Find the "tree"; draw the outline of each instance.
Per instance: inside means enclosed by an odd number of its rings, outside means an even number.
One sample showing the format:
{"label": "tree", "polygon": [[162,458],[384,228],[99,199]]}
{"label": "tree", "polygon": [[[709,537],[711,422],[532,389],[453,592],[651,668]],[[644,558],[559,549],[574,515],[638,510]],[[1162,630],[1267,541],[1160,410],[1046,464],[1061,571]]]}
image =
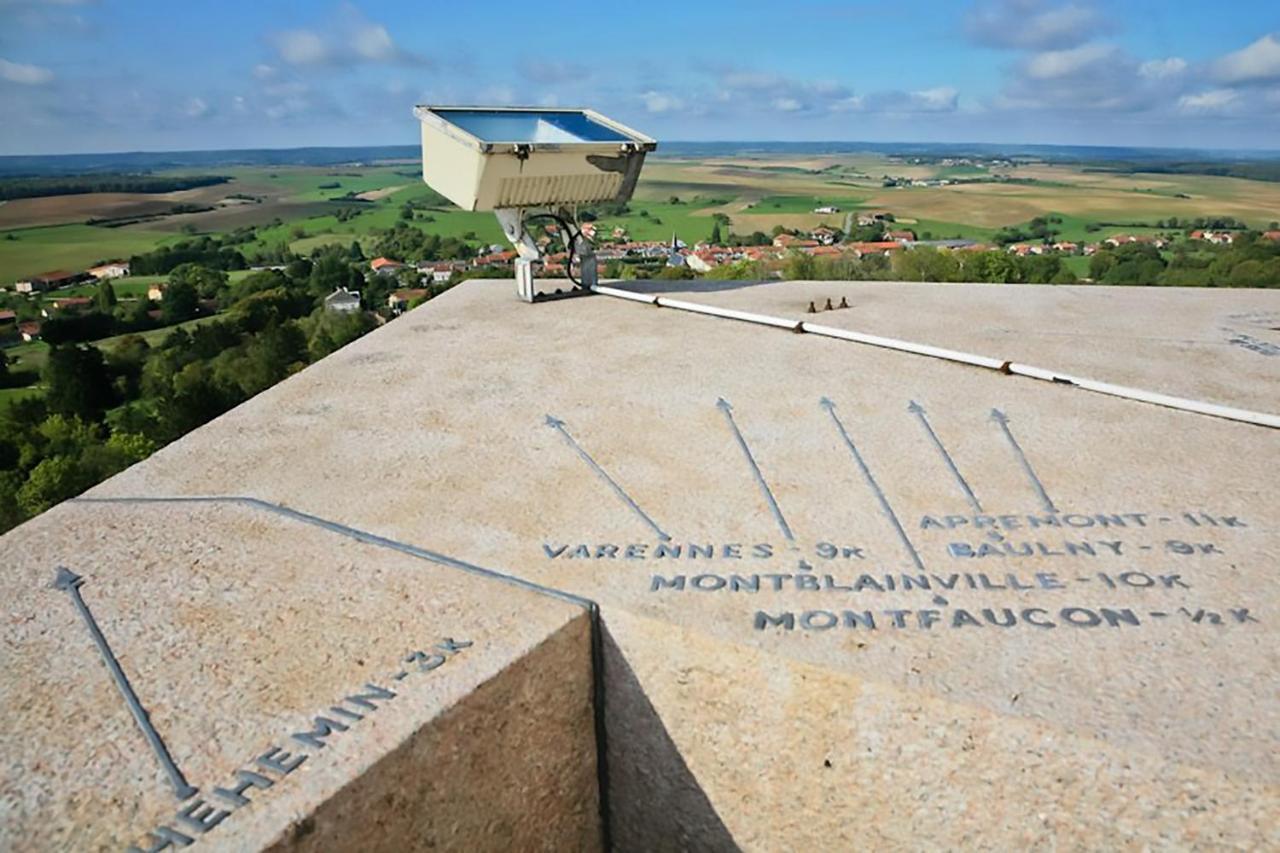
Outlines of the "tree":
{"label": "tree", "polygon": [[784,265],[784,277],[790,280],[811,280],[816,278],[817,272],[815,260],[811,255],[795,250],[788,253]]}
{"label": "tree", "polygon": [[166,288],[161,300],[161,312],[164,323],[169,325],[185,321],[194,317],[198,311],[199,299],[196,287],[188,281],[180,280],[170,282]]}
{"label": "tree", "polygon": [[307,335],[307,348],[311,360],[316,361],[335,351],[370,330],[374,324],[373,320],[366,312],[336,313],[319,309],[303,322],[303,328]]}
{"label": "tree", "polygon": [[308,361],[306,337],[294,321],[269,327],[251,338],[244,347],[243,356],[227,367],[226,377],[235,381],[246,396],[252,396],[273,385],[305,365]]}
{"label": "tree", "polygon": [[200,298],[211,299],[217,298],[225,292],[228,286],[228,276],[224,271],[195,263],[186,263],[180,265],[172,270],[169,276],[169,286],[171,287],[176,283],[183,283],[192,285]]}
{"label": "tree", "polygon": [[314,261],[309,278],[309,293],[316,298],[322,298],[340,287],[346,287],[353,290],[360,290],[363,283],[363,276],[351,266],[344,256],[340,254],[328,253],[319,257]]}
{"label": "tree", "polygon": [[722,242],[722,236],[720,227],[720,223],[716,221],[713,227],[710,237],[710,243],[714,245],[720,245]]}
{"label": "tree", "polygon": [[29,473],[26,481],[17,491],[17,505],[29,516],[41,513],[58,503],[79,494],[91,485],[93,481],[80,465],[78,459],[71,456],[59,455],[47,458],[38,463]]}
{"label": "tree", "polygon": [[353,240],[348,248],[347,256],[350,261],[357,262],[363,261],[365,258],[361,245],[358,241]]}
{"label": "tree", "polygon": [[94,306],[96,310],[105,314],[110,314],[118,301],[112,285],[109,280],[104,280],[99,284],[94,296]]}
{"label": "tree", "polygon": [[959,265],[951,252],[942,252],[932,247],[918,246],[908,251],[899,251],[894,254],[892,261],[893,271],[902,281],[925,281],[940,282],[956,280],[959,276]]}
{"label": "tree", "polygon": [[86,421],[98,421],[115,402],[111,379],[102,353],[97,347],[81,345],[54,346],[49,352],[44,372],[44,378],[48,386],[46,400],[50,411],[59,414],[78,417]]}

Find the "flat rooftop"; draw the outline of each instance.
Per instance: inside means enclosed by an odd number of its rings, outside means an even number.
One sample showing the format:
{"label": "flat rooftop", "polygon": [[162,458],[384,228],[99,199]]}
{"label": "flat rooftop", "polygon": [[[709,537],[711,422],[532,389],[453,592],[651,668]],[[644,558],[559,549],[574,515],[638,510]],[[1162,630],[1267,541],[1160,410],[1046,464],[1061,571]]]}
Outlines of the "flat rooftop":
{"label": "flat rooftop", "polygon": [[[1280,630],[1280,431],[886,348],[599,296],[525,305],[508,280],[463,283],[4,537],[3,715],[0,847],[143,845],[173,832],[228,847],[386,845],[412,837],[450,846],[523,843],[599,848],[820,846],[1275,845],[1280,804]],[[1280,292],[1139,288],[822,282],[620,282],[618,288],[959,350],[1153,392],[1274,415],[1280,410]],[[182,775],[200,794],[183,799],[119,690],[80,606],[86,607]],[[225,796],[246,769],[270,781]],[[281,772],[279,752],[307,756],[301,767]],[[51,588],[60,565],[83,580]],[[347,726],[316,735],[318,717]]]}

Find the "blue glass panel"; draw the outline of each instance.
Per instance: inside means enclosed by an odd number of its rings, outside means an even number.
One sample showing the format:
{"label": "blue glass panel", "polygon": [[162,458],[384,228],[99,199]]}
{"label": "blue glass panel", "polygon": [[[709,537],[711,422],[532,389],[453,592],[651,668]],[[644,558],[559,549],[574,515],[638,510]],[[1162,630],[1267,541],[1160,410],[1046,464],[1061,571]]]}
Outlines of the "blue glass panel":
{"label": "blue glass panel", "polygon": [[435,109],[437,115],[485,142],[549,143],[598,142],[627,142],[629,137],[592,120],[580,112],[551,110],[520,111]]}

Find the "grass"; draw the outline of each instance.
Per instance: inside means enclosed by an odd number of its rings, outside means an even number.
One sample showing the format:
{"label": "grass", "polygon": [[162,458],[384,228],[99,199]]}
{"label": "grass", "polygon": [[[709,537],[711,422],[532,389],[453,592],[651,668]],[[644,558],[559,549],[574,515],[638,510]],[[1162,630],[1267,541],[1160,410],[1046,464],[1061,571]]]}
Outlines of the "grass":
{"label": "grass", "polygon": [[[709,238],[715,224],[705,204],[683,203],[674,205],[667,202],[649,201],[633,201],[630,205],[631,213],[620,217],[603,217],[596,223],[599,233],[608,236],[614,227],[621,226],[625,228],[632,239],[638,241],[669,241],[673,233],[689,244]],[[722,234],[727,235],[729,229],[722,226]]]}
{"label": "grass", "polygon": [[[1062,223],[1052,223],[1051,227],[1059,232],[1055,239],[1079,242],[1097,242],[1119,234],[1151,235],[1167,233],[1172,229],[1124,225],[1102,226],[1095,230],[1089,230],[1088,225],[1100,225],[1099,219],[1058,213],[1044,214],[1061,218]],[[1125,217],[1108,216],[1103,218],[1107,221],[1152,221],[1142,217],[1129,218]],[[1020,223],[1025,227],[1027,223]]]}
{"label": "grass", "polygon": [[[117,297],[122,299],[137,298],[144,298],[153,284],[167,282],[169,275],[141,275],[114,279],[110,280]],[[73,287],[45,293],[46,299],[50,299],[69,296],[95,296],[100,282],[89,282]],[[251,274],[252,270],[235,270],[228,272],[228,280],[233,283]]]}
{"label": "grass", "polygon": [[126,258],[134,254],[149,251],[164,243],[174,241],[175,235],[156,231],[106,228],[78,224],[7,230],[0,237],[0,284],[7,285],[14,281],[43,272],[59,269],[82,270],[99,261],[114,258]]}
{"label": "grass", "polygon": [[838,207],[843,212],[859,207],[864,199],[841,197],[843,198],[828,197],[822,198],[810,196],[765,196],[751,207],[752,214],[782,213],[811,213],[818,207],[831,206]]}
{"label": "grass", "polygon": [[11,369],[23,371],[29,370],[37,372],[42,371],[47,361],[49,345],[41,341],[31,341],[33,342],[19,344],[2,351],[8,357]]}
{"label": "grass", "polygon": [[42,396],[45,392],[44,386],[38,385],[33,385],[31,386],[16,388],[0,388],[0,408],[6,407],[11,403],[19,400]]}
{"label": "grass", "polygon": [[[821,223],[841,227],[848,210],[889,210],[920,236],[928,231],[935,240],[956,237],[986,241],[1002,226],[1025,225],[1031,218],[1052,213],[1061,217],[1059,239],[1095,242],[1117,233],[1153,233],[1159,229],[1119,226],[1090,231],[1085,226],[1100,222],[1150,222],[1175,216],[1182,220],[1209,215],[1234,215],[1258,227],[1278,217],[1280,185],[1234,178],[1188,175],[1087,173],[1073,166],[1038,163],[1012,169],[1013,176],[1047,182],[1039,185],[984,183],[934,188],[884,189],[879,175],[962,177],[986,174],[978,167],[915,166],[873,154],[833,156],[764,156],[679,160],[656,157],[648,163],[627,216],[602,218],[598,225],[605,234],[620,224],[636,240],[669,240],[674,232],[689,244],[711,236],[713,212],[728,214],[733,223],[721,233],[770,232],[775,225],[809,229]],[[115,229],[73,224],[0,230],[0,285],[53,268],[82,269],[101,259],[125,257],[188,237],[174,230],[187,223],[213,235],[250,223],[258,228],[257,241],[238,247],[248,255],[284,244],[304,254],[322,245],[360,243],[367,255],[373,251],[376,231],[396,226],[405,201],[420,203],[414,226],[428,233],[486,243],[506,244],[494,215],[445,207],[425,208],[424,202],[438,199],[421,182],[412,163],[390,165],[327,167],[237,167],[217,170],[234,178],[218,192],[260,196],[262,203]],[[157,277],[134,277],[112,282],[119,296],[139,298]],[[391,195],[366,204],[340,200],[342,194],[398,187]],[[361,215],[340,223],[335,215],[341,208],[358,208]],[[815,207],[839,206],[841,214],[813,215]],[[66,290],[67,296],[93,293],[93,285]],[[266,225],[277,216],[283,224]],[[670,204],[673,194],[684,203]]]}
{"label": "grass", "polygon": [[[411,166],[348,167],[340,166],[320,168],[304,167],[252,168],[247,167],[230,169],[223,172],[236,179],[229,192],[241,191],[249,194],[265,195],[295,202],[309,202],[335,199],[348,193],[359,193],[397,185],[414,183],[414,178],[398,173],[412,171]],[[339,187],[322,187],[335,182]],[[237,184],[243,184],[243,188],[237,188]]]}
{"label": "grass", "polygon": [[154,346],[160,343],[171,333],[178,329],[190,329],[220,319],[219,315],[215,314],[172,325],[140,332],[127,333],[106,338],[91,342],[92,344],[105,352],[109,351],[125,338],[137,335],[144,339],[149,345]]}
{"label": "grass", "polygon": [[988,176],[990,173],[986,168],[976,166],[959,165],[938,168],[934,176],[939,179],[967,178]]}
{"label": "grass", "polygon": [[[154,281],[164,281],[166,277],[162,276],[141,276],[115,279],[110,280],[113,290],[118,298],[145,298],[148,291]],[[70,288],[60,290],[53,294],[49,294],[55,298],[65,296],[94,296],[98,289],[100,282],[90,282]]]}
{"label": "grass", "polygon": [[1064,265],[1079,278],[1084,278],[1089,276],[1089,267],[1091,258],[1081,255],[1065,256],[1061,258]]}
{"label": "grass", "polygon": [[[913,224],[903,222],[888,225],[890,229],[908,229],[914,231],[918,239],[969,239],[979,242],[989,242],[998,229],[941,220],[923,218],[916,220]],[[926,232],[932,236],[925,238]]]}

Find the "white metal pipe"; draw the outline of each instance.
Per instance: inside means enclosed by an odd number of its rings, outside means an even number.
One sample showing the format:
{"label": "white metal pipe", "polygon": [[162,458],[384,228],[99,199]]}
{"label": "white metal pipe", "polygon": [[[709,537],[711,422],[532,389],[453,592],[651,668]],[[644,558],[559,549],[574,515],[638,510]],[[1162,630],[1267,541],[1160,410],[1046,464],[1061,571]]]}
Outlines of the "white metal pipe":
{"label": "white metal pipe", "polygon": [[706,305],[659,297],[656,302],[660,306],[730,319],[787,329],[793,331],[800,331],[803,324],[797,321]]}
{"label": "white metal pipe", "polygon": [[657,304],[657,297],[652,295],[634,292],[606,286],[597,285],[590,288],[594,292],[603,295],[650,304],[652,305]]}
{"label": "white metal pipe", "polygon": [[1280,415],[1258,412],[1201,401],[1184,398],[1087,379],[1078,379],[1075,384],[1080,388],[1098,393],[1130,399],[1195,413],[1280,429]]}
{"label": "white metal pipe", "polygon": [[669,308],[835,338],[990,369],[1009,374],[1078,387],[1085,390],[1199,414],[1280,429],[1280,415],[1258,412],[1102,382],[1023,364],[938,347],[856,332],[834,327],[648,295],[605,286],[596,286],[590,289],[599,294]]}
{"label": "white metal pipe", "polygon": [[1047,381],[1068,384],[1080,384],[1080,379],[1060,372],[1022,364],[1010,362],[1005,369],[1009,373]]}
{"label": "white metal pipe", "polygon": [[835,327],[803,322],[802,327],[805,332],[906,352],[953,361],[1001,371],[1005,366],[1006,362],[974,354],[861,333]]}

